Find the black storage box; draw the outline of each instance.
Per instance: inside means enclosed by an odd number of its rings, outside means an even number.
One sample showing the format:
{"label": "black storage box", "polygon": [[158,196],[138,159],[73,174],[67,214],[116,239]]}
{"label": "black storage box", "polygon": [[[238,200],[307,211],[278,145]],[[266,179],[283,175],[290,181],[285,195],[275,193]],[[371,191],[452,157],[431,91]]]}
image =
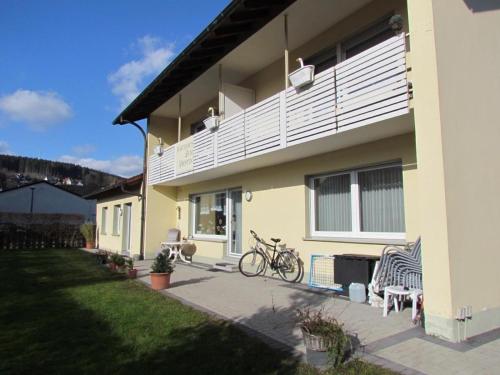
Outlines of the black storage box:
{"label": "black storage box", "polygon": [[363,283],[366,288],[371,281],[376,263],[381,257],[376,256],[347,254],[340,255],[335,255],[334,266],[334,283],[342,284],[343,290],[342,294],[348,296],[349,294],[349,285],[352,283]]}

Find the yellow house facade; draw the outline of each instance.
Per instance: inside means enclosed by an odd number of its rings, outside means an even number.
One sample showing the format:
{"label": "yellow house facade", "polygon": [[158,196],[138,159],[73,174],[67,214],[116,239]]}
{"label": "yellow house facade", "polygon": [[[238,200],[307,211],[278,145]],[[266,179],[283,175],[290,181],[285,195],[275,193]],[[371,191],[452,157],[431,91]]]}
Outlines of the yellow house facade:
{"label": "yellow house facade", "polygon": [[[352,1],[308,0],[285,0],[271,3],[234,1],[114,120],[118,124],[147,119],[148,161],[144,247],[146,257],[153,257],[169,228],[177,228],[197,245],[196,259],[210,264],[221,260],[235,263],[251,244],[250,228],[265,238],[278,237],[288,246],[298,250],[308,272],[311,254],[357,254],[380,255],[384,245],[409,243],[421,235],[426,332],[457,342],[460,338],[460,323],[455,319],[458,309],[473,308],[467,335],[471,336],[500,327],[500,253],[495,246],[495,231],[500,221],[500,201],[494,191],[500,179],[496,141],[500,135],[498,102],[500,49],[500,7],[476,0],[433,1],[429,0]],[[305,66],[314,65],[314,82],[295,88],[288,75],[301,69],[300,57]],[[208,130],[202,120],[214,115],[215,128]],[[101,216],[98,202],[97,221]]]}
{"label": "yellow house facade", "polygon": [[142,182],[142,174],[128,179],[120,183],[89,195],[86,199],[96,199],[96,247],[102,250],[109,251],[136,258],[140,257],[141,223],[141,210],[142,200],[140,196],[140,190]]}

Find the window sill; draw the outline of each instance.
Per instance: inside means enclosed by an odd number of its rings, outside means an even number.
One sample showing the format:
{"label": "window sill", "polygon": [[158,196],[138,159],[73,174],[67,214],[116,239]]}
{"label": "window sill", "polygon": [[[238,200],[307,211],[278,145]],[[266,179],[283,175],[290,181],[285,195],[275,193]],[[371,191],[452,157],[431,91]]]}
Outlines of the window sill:
{"label": "window sill", "polygon": [[371,244],[394,245],[405,245],[407,240],[403,239],[390,239],[368,238],[361,238],[339,237],[331,237],[313,236],[303,237],[303,241],[309,241],[332,242],[350,243]]}
{"label": "window sill", "polygon": [[189,240],[200,241],[210,242],[225,243],[227,242],[227,238],[213,238],[205,237],[189,236],[188,238]]}

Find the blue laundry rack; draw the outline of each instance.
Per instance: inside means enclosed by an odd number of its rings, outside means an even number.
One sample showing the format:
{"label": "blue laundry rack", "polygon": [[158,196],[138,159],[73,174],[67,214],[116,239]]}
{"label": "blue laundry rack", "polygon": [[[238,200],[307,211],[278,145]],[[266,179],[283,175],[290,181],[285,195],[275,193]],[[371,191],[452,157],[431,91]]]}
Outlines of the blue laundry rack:
{"label": "blue laundry rack", "polygon": [[334,261],[335,257],[326,255],[311,255],[310,271],[309,276],[309,281],[308,285],[311,287],[331,290],[341,292],[343,291],[342,285],[334,283]]}

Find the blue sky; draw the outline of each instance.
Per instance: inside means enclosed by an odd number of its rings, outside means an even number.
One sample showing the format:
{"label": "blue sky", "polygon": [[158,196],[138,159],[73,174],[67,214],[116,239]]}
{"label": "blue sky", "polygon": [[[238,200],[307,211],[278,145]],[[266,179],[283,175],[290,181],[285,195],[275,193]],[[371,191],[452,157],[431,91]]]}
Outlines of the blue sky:
{"label": "blue sky", "polygon": [[111,122],[124,106],[139,92],[228,4],[230,0],[177,0],[123,1],[3,0],[0,4],[0,153],[4,153],[73,162],[128,177],[141,171],[142,142],[138,131],[130,126],[112,126]]}

